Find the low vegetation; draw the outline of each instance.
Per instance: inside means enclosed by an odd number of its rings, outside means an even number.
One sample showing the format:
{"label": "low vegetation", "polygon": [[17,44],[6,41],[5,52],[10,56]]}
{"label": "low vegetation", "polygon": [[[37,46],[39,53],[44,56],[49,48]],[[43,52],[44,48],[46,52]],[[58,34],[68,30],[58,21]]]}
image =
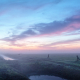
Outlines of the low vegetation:
{"label": "low vegetation", "polygon": [[55,60],[54,60],[50,58],[28,58],[24,57],[24,58],[21,57],[20,59],[20,57],[16,60],[11,60],[13,61],[9,60],[8,61],[6,60],[0,59],[0,80],[30,80],[28,79],[30,76],[37,75],[53,75],[64,78],[70,80],[80,80],[80,61],[76,61],[76,57],[75,60],[70,61],[66,61],[62,60],[63,61]]}

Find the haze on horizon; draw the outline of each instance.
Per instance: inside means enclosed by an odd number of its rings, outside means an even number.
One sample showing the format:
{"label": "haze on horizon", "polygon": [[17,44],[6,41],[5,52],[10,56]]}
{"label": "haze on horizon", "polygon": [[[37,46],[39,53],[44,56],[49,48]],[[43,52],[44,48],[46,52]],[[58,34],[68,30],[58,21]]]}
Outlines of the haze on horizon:
{"label": "haze on horizon", "polygon": [[0,52],[5,53],[16,53],[20,52],[29,53],[27,52],[34,53],[38,53],[36,52],[43,53],[49,53],[47,52],[54,53],[79,53],[80,51],[80,1],[78,0],[1,0],[0,3]]}

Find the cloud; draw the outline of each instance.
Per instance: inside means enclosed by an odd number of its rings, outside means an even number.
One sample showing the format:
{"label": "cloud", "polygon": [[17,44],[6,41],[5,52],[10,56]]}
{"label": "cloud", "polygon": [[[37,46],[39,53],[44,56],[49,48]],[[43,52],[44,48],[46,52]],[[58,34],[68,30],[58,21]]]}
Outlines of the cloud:
{"label": "cloud", "polygon": [[12,35],[13,39],[16,40],[22,39],[25,38],[36,35],[36,31],[35,33],[34,31],[29,29],[29,30],[23,32],[19,35]]}
{"label": "cloud", "polygon": [[[47,1],[45,0],[43,1],[43,0],[37,0],[37,1],[30,0],[28,1],[28,0],[7,0],[7,1],[0,1],[0,11],[2,15],[5,12],[5,10],[8,10],[8,11],[13,9],[14,10],[14,7],[16,10],[17,8],[21,10],[21,9],[29,10],[30,9],[30,10],[37,10],[45,6],[50,5],[50,4],[57,4],[60,3],[62,0],[51,0],[51,1]],[[1,10],[4,10],[4,11],[1,12]],[[7,11],[6,12],[7,12]]]}
{"label": "cloud", "polygon": [[73,31],[78,30],[80,29],[80,15],[75,15],[71,17],[66,19],[63,21],[54,21],[50,23],[43,23],[35,24],[34,26],[30,27],[30,29],[23,31],[21,34],[17,35],[13,35],[9,37],[4,38],[1,40],[12,42],[14,42],[18,40],[30,37],[35,37],[35,36],[39,37],[37,36],[50,35],[60,35],[65,33],[63,32],[67,32],[68,33]]}
{"label": "cloud", "polygon": [[79,49],[80,47],[79,42],[80,44],[80,38],[72,40],[68,40],[56,42],[49,44],[44,44],[40,46],[39,47],[46,50],[59,50],[57,51],[62,50],[64,50],[62,51],[73,49],[71,50]]}
{"label": "cloud", "polygon": [[8,10],[2,10],[4,11],[0,11],[0,16],[1,16],[8,12]]}
{"label": "cloud", "polygon": [[[39,4],[38,6],[35,7],[33,7],[33,10],[37,10],[43,7],[47,6],[52,4],[55,5],[61,2],[62,0],[54,0],[50,2],[49,1],[48,2],[44,0],[44,1],[37,2],[37,4]],[[44,1],[45,1],[45,2]]]}
{"label": "cloud", "polygon": [[71,40],[69,40],[61,41],[49,44],[45,45],[43,45],[43,47],[47,47],[48,46],[49,47],[50,46],[62,44],[66,44],[75,43],[77,41],[78,42],[79,41],[80,43],[80,38],[77,39]]}
{"label": "cloud", "polygon": [[15,41],[22,39],[32,36],[37,35],[37,33],[32,30],[29,29],[29,30],[23,32],[19,35],[13,35],[9,37],[6,37],[2,39],[0,39],[1,40],[9,42],[14,45],[19,45],[14,43],[17,42]]}
{"label": "cloud", "polygon": [[54,21],[50,23],[42,23],[34,25],[34,29],[40,32],[40,34],[43,34],[41,35],[46,34],[52,34],[50,33],[57,34],[62,34],[64,32],[68,32],[80,29],[80,16],[77,17],[76,15],[74,16],[73,16],[64,20],[65,21]]}

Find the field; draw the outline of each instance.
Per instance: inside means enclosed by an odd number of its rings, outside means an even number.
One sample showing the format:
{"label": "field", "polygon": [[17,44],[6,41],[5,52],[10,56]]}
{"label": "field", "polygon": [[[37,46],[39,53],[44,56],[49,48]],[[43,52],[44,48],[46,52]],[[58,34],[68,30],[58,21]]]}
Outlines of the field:
{"label": "field", "polygon": [[[80,61],[76,61],[77,59],[76,55],[80,56],[79,54],[64,54],[66,55],[62,54],[49,54],[49,56],[48,58],[48,54],[4,54],[4,55],[14,59],[16,60],[4,60],[1,56],[0,59],[0,75],[2,80],[6,80],[8,79],[3,79],[2,73],[6,73],[11,76],[17,75],[21,76],[20,75],[25,78],[27,79],[21,79],[24,80],[28,80],[27,76],[28,77],[34,75],[53,75],[61,77],[66,79],[73,80],[80,80]],[[17,79],[12,79],[15,80]]]}

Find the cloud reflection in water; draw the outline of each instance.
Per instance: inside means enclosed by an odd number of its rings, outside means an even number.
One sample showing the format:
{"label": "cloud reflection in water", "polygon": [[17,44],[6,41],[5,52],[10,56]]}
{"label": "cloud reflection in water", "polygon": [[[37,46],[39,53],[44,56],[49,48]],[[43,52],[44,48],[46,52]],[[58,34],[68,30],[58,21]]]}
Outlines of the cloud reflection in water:
{"label": "cloud reflection in water", "polygon": [[8,57],[4,55],[0,55],[3,59],[8,60],[15,60],[15,59]]}

